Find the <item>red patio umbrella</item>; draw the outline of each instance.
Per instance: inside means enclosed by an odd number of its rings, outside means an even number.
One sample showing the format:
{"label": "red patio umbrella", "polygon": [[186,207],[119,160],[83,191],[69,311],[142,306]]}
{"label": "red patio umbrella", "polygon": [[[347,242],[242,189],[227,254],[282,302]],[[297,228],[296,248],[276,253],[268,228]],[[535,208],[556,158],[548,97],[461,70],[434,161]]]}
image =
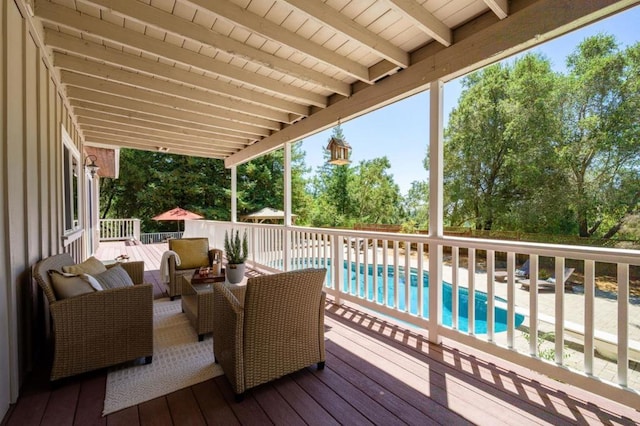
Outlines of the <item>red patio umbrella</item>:
{"label": "red patio umbrella", "polygon": [[152,218],[153,220],[160,221],[171,221],[173,220],[178,221],[178,231],[180,231],[179,221],[184,220],[192,220],[203,219],[203,216],[197,214],[179,207],[175,208],[160,214]]}

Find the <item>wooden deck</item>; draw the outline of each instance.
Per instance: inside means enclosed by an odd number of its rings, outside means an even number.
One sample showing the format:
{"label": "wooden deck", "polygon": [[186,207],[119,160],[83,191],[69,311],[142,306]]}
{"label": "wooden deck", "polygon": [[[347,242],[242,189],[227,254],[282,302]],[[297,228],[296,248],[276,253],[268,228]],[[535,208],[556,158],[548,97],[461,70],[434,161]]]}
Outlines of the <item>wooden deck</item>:
{"label": "wooden deck", "polygon": [[[327,367],[321,372],[312,367],[251,390],[244,402],[236,403],[226,378],[222,376],[101,418],[107,371],[92,372],[69,379],[64,385],[52,390],[47,381],[46,367],[36,371],[24,387],[19,401],[10,411],[2,425],[50,425],[54,424],[97,425],[122,425],[287,424],[379,424],[383,425],[404,424],[424,425],[429,424],[519,424],[634,424],[640,421],[640,413],[611,401],[538,375],[497,358],[447,342],[439,346],[430,344],[423,336],[353,308],[328,303],[326,311]],[[162,296],[164,292],[158,276],[158,264],[164,245],[128,246],[104,243],[98,254],[101,259],[111,259],[125,252],[133,259],[146,261],[148,281],[156,284],[156,296]]]}

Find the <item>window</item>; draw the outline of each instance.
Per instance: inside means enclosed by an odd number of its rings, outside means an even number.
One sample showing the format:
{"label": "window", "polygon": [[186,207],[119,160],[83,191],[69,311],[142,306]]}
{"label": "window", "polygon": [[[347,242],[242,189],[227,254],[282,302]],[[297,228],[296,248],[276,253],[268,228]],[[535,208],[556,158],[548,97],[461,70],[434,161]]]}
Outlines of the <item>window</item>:
{"label": "window", "polygon": [[81,175],[80,153],[64,128],[62,128],[63,168],[64,216],[64,233],[66,237],[74,233],[80,229],[80,210],[79,187],[79,179]]}

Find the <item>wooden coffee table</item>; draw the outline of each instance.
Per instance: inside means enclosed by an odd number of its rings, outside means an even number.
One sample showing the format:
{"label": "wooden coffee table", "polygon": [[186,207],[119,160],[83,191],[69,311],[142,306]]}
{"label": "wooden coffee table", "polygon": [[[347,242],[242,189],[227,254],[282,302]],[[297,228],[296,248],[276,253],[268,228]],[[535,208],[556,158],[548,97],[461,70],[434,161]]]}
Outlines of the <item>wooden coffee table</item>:
{"label": "wooden coffee table", "polygon": [[[182,309],[189,319],[197,334],[199,341],[203,340],[204,334],[211,333],[213,329],[213,323],[214,319],[213,312],[213,282],[201,283],[192,283],[192,276],[182,276],[182,295],[181,299]],[[223,275],[220,281],[225,281]]]}

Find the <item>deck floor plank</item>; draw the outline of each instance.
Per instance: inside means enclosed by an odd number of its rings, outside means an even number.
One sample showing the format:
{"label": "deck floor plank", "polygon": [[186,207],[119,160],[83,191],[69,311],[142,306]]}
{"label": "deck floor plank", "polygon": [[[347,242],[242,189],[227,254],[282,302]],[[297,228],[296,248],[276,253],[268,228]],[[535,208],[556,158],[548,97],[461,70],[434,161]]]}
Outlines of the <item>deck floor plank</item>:
{"label": "deck floor plank", "polygon": [[204,426],[206,423],[192,389],[193,388],[189,387],[184,389],[179,390],[167,395],[167,400],[173,423],[178,424],[182,424],[196,426],[200,425]]}
{"label": "deck floor plank", "polygon": [[269,417],[274,424],[285,424],[293,426],[297,425],[302,426],[306,424],[302,417],[291,407],[281,394],[274,390],[273,385],[276,383],[268,383],[260,386],[256,387],[252,394],[262,409]]}
{"label": "deck floor plank", "polygon": [[106,376],[103,374],[92,374],[82,382],[80,390],[74,425],[81,426],[101,426],[106,425],[106,418],[102,417],[103,403],[105,395],[106,385]]}
{"label": "deck floor plank", "polygon": [[69,425],[73,424],[76,408],[79,398],[78,399],[81,386],[81,380],[65,384],[58,384],[60,387],[52,391],[43,416],[41,420],[41,424],[52,425]]}
{"label": "deck floor plank", "polygon": [[139,426],[140,424],[139,411],[138,406],[133,406],[111,414],[106,417],[108,426]]}
{"label": "deck floor plank", "polygon": [[233,411],[224,398],[224,397],[213,380],[209,380],[193,386],[193,390],[203,416],[208,425],[232,426],[240,424]]}
{"label": "deck floor plank", "polygon": [[319,405],[317,403],[312,396],[306,393],[290,376],[286,376],[273,384],[276,389],[288,403],[304,420],[308,425],[337,426],[340,424],[331,416],[331,414]]}
{"label": "deck floor plank", "polygon": [[227,379],[223,376],[220,376],[213,379],[219,390],[241,424],[246,425],[256,425],[273,424],[269,417],[260,406],[253,396],[249,394],[245,397],[243,401],[238,403],[235,402],[235,395]]}
{"label": "deck floor plank", "polygon": [[[327,364],[322,372],[313,366],[248,391],[244,401],[236,404],[229,381],[221,376],[101,418],[107,369],[71,377],[53,389],[48,383],[48,361],[34,364],[37,368],[24,383],[19,400],[10,410],[2,425],[125,425],[203,425],[301,424],[320,425],[351,424],[483,424],[494,426],[501,424],[640,424],[640,412],[582,389],[577,389],[475,349],[464,347],[446,340],[442,345],[434,345],[417,332],[354,308],[328,303],[325,316]],[[102,244],[96,256],[100,259],[112,259],[125,252],[131,259],[145,261],[145,281],[153,283],[155,298],[166,296],[166,289],[159,276],[158,265],[167,244],[142,245],[121,242]]]}
{"label": "deck floor plank", "polygon": [[373,424],[364,415],[351,405],[350,400],[344,400],[332,389],[328,387],[308,370],[291,374],[298,385],[308,393],[313,395],[314,399],[337,420],[340,424],[359,425],[369,425]]}
{"label": "deck floor plank", "polygon": [[156,398],[138,405],[139,412],[140,424],[146,426],[170,426],[174,425],[170,410],[167,401],[166,396]]}

